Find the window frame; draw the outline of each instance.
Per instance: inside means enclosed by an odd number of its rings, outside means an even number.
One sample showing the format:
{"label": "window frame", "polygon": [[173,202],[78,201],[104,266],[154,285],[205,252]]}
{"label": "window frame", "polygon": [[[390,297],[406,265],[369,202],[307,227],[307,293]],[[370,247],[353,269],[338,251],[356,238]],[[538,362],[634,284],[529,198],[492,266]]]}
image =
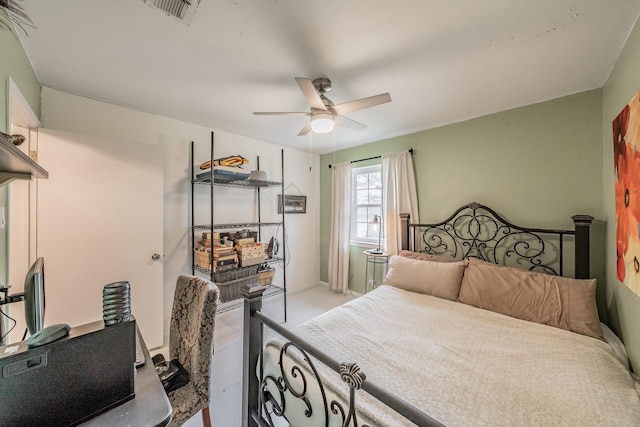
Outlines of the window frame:
{"label": "window frame", "polygon": [[[357,204],[357,176],[374,172],[382,173],[381,164],[376,164],[372,165],[366,166],[351,169],[351,184],[352,188],[351,193],[351,202],[350,207],[351,211],[350,244],[355,246],[359,246],[371,248],[378,248],[378,238],[365,238],[357,236],[357,208],[360,207],[374,208],[379,207],[380,211],[381,227],[384,227],[383,217],[383,206],[384,188],[382,184],[382,175],[380,182],[381,200],[379,204],[373,204],[369,203],[365,204]],[[381,235],[380,246],[384,245],[384,228],[381,228]]]}

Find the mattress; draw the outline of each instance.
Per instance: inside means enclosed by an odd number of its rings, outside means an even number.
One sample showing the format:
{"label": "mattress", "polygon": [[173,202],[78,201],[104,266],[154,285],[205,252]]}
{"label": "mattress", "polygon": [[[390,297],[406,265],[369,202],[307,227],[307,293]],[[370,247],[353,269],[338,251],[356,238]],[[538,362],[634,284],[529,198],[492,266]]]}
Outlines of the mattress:
{"label": "mattress", "polygon": [[[607,342],[561,329],[517,319],[455,302],[382,285],[375,290],[294,328],[296,333],[340,362],[356,362],[368,378],[448,426],[535,425],[545,426],[592,425],[636,426],[640,424],[640,400],[638,384]],[[307,384],[293,371],[288,358],[304,365],[294,351],[289,351],[284,363],[290,387],[298,391],[305,387],[311,398],[310,406],[300,399],[286,399],[286,415],[292,425],[326,425],[318,386],[314,385],[309,370],[305,374]],[[374,426],[409,426],[413,425],[364,392],[357,392],[356,399],[358,422]],[[273,378],[266,382],[274,395],[278,395],[275,385],[281,374],[278,362],[284,339],[275,339],[266,344],[264,355],[264,374]],[[314,362],[330,400],[348,401],[349,389],[332,370]],[[340,416],[329,415],[329,425],[340,425]],[[303,412],[312,409],[311,422]]]}

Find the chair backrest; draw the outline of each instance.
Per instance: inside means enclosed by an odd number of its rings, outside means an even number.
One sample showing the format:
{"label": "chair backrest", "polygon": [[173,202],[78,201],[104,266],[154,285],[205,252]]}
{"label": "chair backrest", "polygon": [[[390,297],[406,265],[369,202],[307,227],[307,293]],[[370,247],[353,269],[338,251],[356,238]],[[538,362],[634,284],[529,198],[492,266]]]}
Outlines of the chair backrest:
{"label": "chair backrest", "polygon": [[177,280],[170,325],[169,348],[170,359],[177,358],[189,373],[190,379],[199,390],[209,396],[210,367],[213,354],[213,338],[215,326],[215,317],[219,300],[219,289],[214,283],[198,277],[186,275],[180,275]]}

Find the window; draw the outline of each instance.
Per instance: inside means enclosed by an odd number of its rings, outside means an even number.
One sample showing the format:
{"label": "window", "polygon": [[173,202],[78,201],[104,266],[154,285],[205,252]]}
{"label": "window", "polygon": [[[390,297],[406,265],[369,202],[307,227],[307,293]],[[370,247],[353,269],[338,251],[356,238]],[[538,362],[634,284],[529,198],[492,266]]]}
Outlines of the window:
{"label": "window", "polygon": [[379,224],[379,231],[372,225],[375,215],[382,217],[382,186],[381,165],[375,165],[366,167],[352,169],[352,215],[351,238],[352,242],[367,243],[378,245],[379,233],[383,233],[381,221]]}

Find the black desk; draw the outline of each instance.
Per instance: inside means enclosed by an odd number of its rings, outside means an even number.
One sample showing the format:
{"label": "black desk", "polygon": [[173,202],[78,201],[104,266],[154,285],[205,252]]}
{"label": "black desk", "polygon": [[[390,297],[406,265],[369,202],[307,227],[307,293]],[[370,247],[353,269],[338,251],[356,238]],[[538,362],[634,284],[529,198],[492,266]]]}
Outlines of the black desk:
{"label": "black desk", "polygon": [[170,422],[172,414],[172,408],[153,365],[151,361],[151,357],[140,333],[139,335],[146,360],[146,364],[136,369],[135,386],[135,398],[85,422],[80,426],[107,426],[111,427],[148,426],[165,426]]}
{"label": "black desk", "polygon": [[[52,343],[29,350],[25,341],[0,348],[0,394],[2,398],[0,416],[0,425],[53,425],[74,424],[81,419],[85,419],[107,407],[112,408],[87,420],[82,426],[166,426],[171,419],[172,408],[154,368],[143,339],[136,329],[135,321],[105,328],[103,321],[99,321],[72,328],[68,336]],[[133,366],[135,338],[137,332],[147,363],[136,370]]]}

